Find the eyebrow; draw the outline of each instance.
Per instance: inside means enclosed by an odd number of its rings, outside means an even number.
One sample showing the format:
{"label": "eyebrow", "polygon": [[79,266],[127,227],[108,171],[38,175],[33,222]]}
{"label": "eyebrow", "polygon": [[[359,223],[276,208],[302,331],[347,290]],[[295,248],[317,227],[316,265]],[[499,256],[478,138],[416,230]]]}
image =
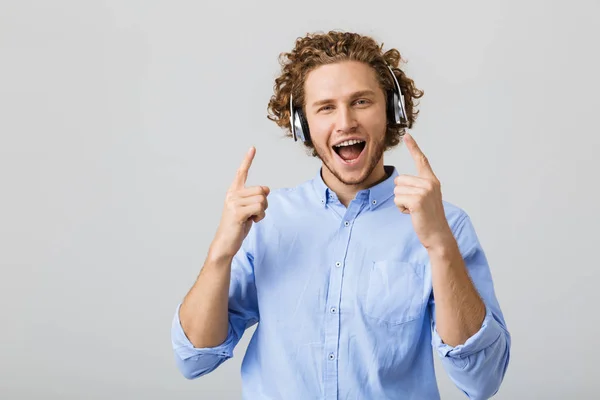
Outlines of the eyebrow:
{"label": "eyebrow", "polygon": [[[363,96],[374,96],[375,92],[371,90],[362,90],[350,94],[349,97],[353,98]],[[319,100],[312,103],[312,107],[316,107],[327,103],[331,103],[334,102],[334,99],[321,99],[323,100]]]}

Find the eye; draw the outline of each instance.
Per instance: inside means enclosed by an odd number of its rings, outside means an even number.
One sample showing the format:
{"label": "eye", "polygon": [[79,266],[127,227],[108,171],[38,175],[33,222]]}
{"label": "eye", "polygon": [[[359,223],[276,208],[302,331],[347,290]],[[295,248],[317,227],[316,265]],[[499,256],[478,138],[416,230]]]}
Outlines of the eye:
{"label": "eye", "polygon": [[371,101],[367,99],[359,99],[358,101],[357,99],[355,103],[361,103],[358,105],[367,105],[371,103]]}
{"label": "eye", "polygon": [[327,111],[333,108],[332,107],[331,105],[326,105],[328,106],[324,106],[320,108],[319,108],[317,112],[326,111]]}

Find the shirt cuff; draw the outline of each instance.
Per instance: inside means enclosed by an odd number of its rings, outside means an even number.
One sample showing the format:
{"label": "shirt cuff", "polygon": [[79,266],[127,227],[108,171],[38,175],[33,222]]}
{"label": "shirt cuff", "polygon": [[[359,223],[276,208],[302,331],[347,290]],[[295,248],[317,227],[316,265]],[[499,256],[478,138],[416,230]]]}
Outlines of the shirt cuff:
{"label": "shirt cuff", "polygon": [[490,310],[486,305],[486,314],[484,320],[480,329],[463,344],[456,346],[451,346],[444,343],[435,328],[433,330],[432,339],[432,343],[442,357],[460,358],[464,358],[477,353],[489,347],[499,338],[502,333],[502,329],[499,324],[494,318]]}
{"label": "shirt cuff", "polygon": [[190,341],[183,330],[179,317],[179,312],[181,305],[180,303],[176,309],[175,315],[173,319],[171,332],[173,349],[178,356],[183,360],[188,359],[192,357],[204,355],[214,355],[226,358],[231,358],[233,355],[233,350],[235,342],[235,336],[231,324],[229,324],[228,333],[227,337],[223,343],[215,347],[203,348],[196,348]]}

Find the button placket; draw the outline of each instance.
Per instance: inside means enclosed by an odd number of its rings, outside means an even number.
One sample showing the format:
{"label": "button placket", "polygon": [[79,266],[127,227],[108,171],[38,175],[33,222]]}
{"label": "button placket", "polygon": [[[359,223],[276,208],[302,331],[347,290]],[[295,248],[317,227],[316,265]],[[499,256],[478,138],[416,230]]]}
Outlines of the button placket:
{"label": "button placket", "polygon": [[345,259],[347,254],[354,221],[364,206],[369,204],[369,198],[364,196],[358,201],[354,201],[350,203],[348,209],[342,210],[341,205],[335,210],[340,218],[338,224],[338,235],[333,252],[334,257],[332,262],[335,267],[330,269],[330,284],[328,290],[328,298],[330,302],[326,305],[325,312],[327,315],[324,332],[325,336],[324,341],[324,355],[328,361],[324,367],[324,374],[326,378],[324,386],[324,393],[326,398],[337,398],[338,390],[338,351],[340,344],[341,305],[344,304],[341,297],[343,282],[343,274],[342,272],[345,267]]}

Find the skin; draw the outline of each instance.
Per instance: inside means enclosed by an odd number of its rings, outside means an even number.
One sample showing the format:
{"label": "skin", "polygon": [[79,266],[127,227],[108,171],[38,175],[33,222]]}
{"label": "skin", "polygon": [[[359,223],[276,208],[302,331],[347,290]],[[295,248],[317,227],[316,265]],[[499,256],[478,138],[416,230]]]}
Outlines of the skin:
{"label": "skin", "polygon": [[[310,128],[312,141],[323,165],[322,171],[324,182],[335,192],[342,203],[348,205],[358,191],[369,188],[386,178],[383,159],[386,124],[384,91],[379,87],[373,68],[352,60],[318,67],[309,73],[305,82],[305,111]],[[395,181],[394,200],[400,212],[410,214],[415,233],[428,252],[432,266],[432,279],[436,308],[437,330],[443,341],[452,346],[462,344],[480,329],[485,315],[485,307],[469,277],[457,244],[445,217],[440,184],[427,159],[410,134],[405,134],[405,143],[417,167],[418,176],[400,175]],[[182,302],[179,315],[184,332],[195,347],[213,347],[225,342],[228,329],[228,295],[232,260],[253,224],[264,218],[268,203],[269,188],[265,186],[246,187],[246,178],[256,151],[253,147],[246,155],[227,193],[220,223],[204,264],[196,281]],[[333,145],[349,138],[359,138],[366,141],[366,145],[358,161],[350,165],[342,161],[333,149]]]}

